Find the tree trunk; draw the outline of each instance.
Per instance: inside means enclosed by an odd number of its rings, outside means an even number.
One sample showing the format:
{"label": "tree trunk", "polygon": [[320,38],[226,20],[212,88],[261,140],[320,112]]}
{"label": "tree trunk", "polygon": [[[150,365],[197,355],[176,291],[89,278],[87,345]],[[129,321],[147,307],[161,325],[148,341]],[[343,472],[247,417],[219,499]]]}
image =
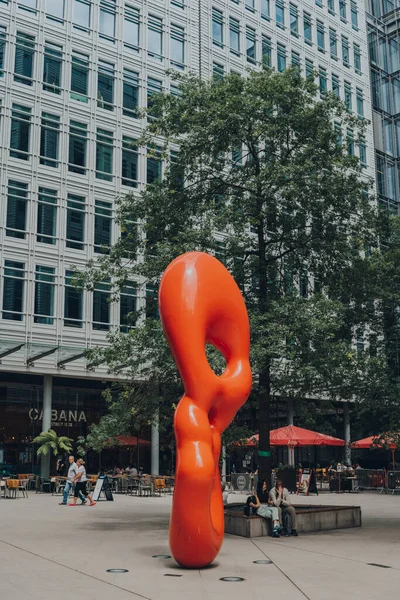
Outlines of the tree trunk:
{"label": "tree trunk", "polygon": [[258,467],[258,480],[260,485],[265,480],[267,484],[267,488],[270,489],[271,485],[272,460],[270,442],[270,415],[271,393],[270,370],[269,363],[260,374],[259,407],[258,419],[259,429]]}

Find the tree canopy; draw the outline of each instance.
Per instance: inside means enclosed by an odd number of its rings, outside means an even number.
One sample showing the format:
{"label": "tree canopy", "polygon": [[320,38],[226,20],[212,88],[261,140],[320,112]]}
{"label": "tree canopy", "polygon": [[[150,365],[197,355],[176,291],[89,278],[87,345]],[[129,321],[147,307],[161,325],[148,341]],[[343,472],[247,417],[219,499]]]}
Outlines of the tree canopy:
{"label": "tree canopy", "polygon": [[[356,399],[366,391],[375,358],[354,351],[355,332],[366,327],[368,312],[353,310],[359,294],[357,282],[364,281],[365,248],[375,245],[376,213],[369,197],[371,186],[353,150],[364,134],[364,122],[348,112],[337,96],[327,93],[321,98],[312,79],[303,79],[295,67],[280,74],[270,69],[206,81],[193,76],[179,76],[179,94],[159,94],[153,101],[147,127],[138,143],[147,148],[147,174],[157,172],[163,163],[164,175],[148,184],[142,192],[129,194],[120,200],[118,218],[122,233],[121,238],[101,260],[88,266],[86,286],[110,277],[117,291],[132,280],[146,293],[146,306],[132,316],[137,328],[110,335],[111,347],[93,351],[91,356],[94,364],[105,360],[114,372],[123,371],[134,384],[129,400],[132,411],[150,420],[156,409],[170,419],[180,391],[180,381],[157,319],[156,292],[161,275],[171,260],[185,251],[198,250],[214,253],[233,274],[244,296],[250,316],[252,342],[253,396],[257,405],[261,478],[267,476],[271,465],[269,439],[270,406],[272,398],[296,398]],[[221,358],[211,350],[210,360],[222,369]]]}

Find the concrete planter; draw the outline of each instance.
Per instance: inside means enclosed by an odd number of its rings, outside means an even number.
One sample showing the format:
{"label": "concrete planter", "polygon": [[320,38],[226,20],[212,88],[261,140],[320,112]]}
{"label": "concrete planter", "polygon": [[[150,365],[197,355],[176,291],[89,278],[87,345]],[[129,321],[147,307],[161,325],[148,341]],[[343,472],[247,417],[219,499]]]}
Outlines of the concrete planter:
{"label": "concrete planter", "polygon": [[[296,510],[297,522],[297,532],[303,533],[346,528],[361,526],[361,508],[358,506],[317,506],[293,505]],[[272,521],[257,516],[247,517],[239,510],[244,506],[237,504],[225,507],[225,533],[251,538],[256,537],[267,536],[272,534]]]}

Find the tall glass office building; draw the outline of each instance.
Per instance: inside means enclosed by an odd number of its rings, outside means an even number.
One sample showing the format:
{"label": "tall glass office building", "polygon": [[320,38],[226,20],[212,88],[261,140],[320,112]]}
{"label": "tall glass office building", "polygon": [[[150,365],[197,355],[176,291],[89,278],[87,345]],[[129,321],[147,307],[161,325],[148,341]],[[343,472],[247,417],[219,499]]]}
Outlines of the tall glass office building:
{"label": "tall glass office building", "polygon": [[[293,63],[310,76],[317,70],[321,96],[331,90],[345,101],[349,110],[372,121],[365,9],[363,0],[133,0],[0,0],[0,184],[1,188],[0,247],[0,462],[26,472],[36,468],[30,440],[51,422],[58,431],[75,438],[103,413],[101,391],[109,377],[105,369],[87,370],[83,351],[106,342],[107,332],[129,328],[127,314],[144,305],[152,292],[140,280],[124,288],[120,304],[110,304],[110,281],[104,281],[91,292],[74,287],[73,268],[84,269],[88,259],[97,259],[121,234],[114,219],[116,198],[129,192],[139,193],[147,183],[163,176],[163,161],[135,144],[146,122],[139,110],[150,106],[154,94],[161,90],[175,91],[168,71],[193,72],[205,77],[260,68],[264,60],[280,72]],[[367,176],[375,173],[372,127],[367,127],[365,139],[353,144],[351,130],[344,132],[350,151],[360,156]]]}
{"label": "tall glass office building", "polygon": [[376,171],[377,189],[381,204],[393,214],[398,214],[398,208],[400,200],[400,4],[399,0],[367,0],[368,35],[372,91],[374,136],[376,151]]}

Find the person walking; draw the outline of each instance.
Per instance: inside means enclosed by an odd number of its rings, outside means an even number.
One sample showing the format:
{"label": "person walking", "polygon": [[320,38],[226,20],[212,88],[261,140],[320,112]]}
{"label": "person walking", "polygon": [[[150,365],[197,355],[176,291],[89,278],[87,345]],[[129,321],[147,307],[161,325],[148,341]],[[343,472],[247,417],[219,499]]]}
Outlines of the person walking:
{"label": "person walking", "polygon": [[[67,478],[65,485],[63,499],[58,505],[67,505],[68,497],[70,492],[71,486],[72,488],[74,478],[78,472],[78,467],[75,461],[74,456],[70,455],[68,459],[69,463]],[[80,496],[83,504],[87,502],[84,495],[83,497],[82,493]]]}
{"label": "person walking", "polygon": [[70,503],[69,506],[76,506],[79,494],[81,494],[90,501],[90,506],[94,506],[96,503],[93,499],[91,495],[87,491],[86,487],[87,483],[86,469],[85,468],[83,459],[78,459],[77,463],[78,469],[77,473],[74,477],[73,482],[75,484],[74,499],[73,503]]}

